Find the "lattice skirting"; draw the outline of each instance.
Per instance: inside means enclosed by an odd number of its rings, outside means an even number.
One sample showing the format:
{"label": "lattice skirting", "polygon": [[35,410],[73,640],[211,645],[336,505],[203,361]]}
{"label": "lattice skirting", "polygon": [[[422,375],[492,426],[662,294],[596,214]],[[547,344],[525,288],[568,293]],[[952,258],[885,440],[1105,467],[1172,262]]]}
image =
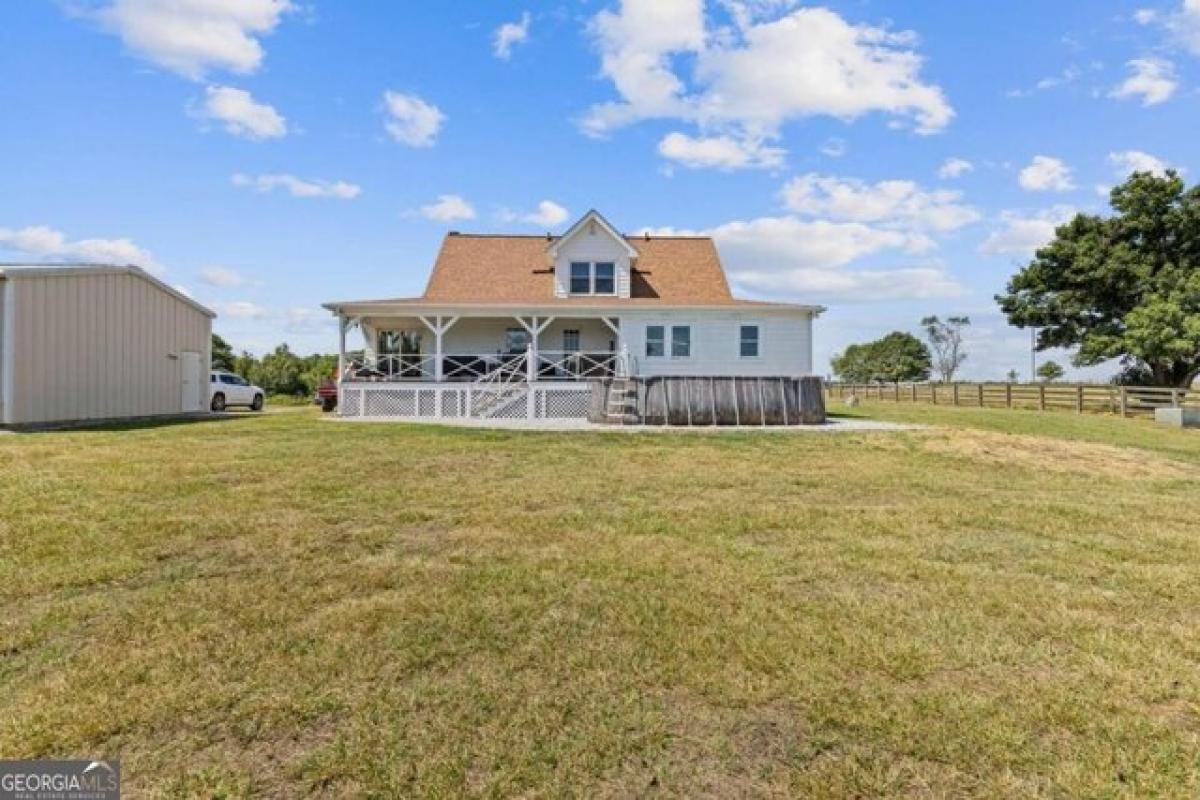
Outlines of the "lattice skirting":
{"label": "lattice skirting", "polygon": [[546,386],[519,384],[483,386],[475,385],[414,385],[394,384],[350,384],[342,387],[339,407],[341,416],[351,418],[389,418],[415,420],[459,419],[463,418],[516,420],[523,419],[587,419],[592,388],[587,383]]}

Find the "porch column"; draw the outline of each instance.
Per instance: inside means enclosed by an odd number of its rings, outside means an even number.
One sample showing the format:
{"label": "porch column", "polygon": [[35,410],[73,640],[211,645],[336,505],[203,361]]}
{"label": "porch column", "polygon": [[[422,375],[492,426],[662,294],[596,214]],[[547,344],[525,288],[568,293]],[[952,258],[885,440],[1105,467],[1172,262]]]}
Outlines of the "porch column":
{"label": "porch column", "polygon": [[346,367],[345,359],[347,324],[347,318],[339,312],[338,318],[339,330],[339,344],[338,367],[337,382],[340,384],[345,373]]}
{"label": "porch column", "polygon": [[533,383],[539,372],[540,363],[538,363],[539,339],[540,334],[554,321],[555,317],[549,317],[543,318],[540,324],[538,316],[532,316],[528,323],[524,318],[517,316],[513,318],[530,334],[530,345],[527,351],[529,360],[528,369],[528,380]]}
{"label": "porch column", "polygon": [[618,355],[618,367],[623,369],[626,374],[622,377],[630,377],[632,372],[632,366],[630,362],[628,347],[619,324],[620,318],[601,317],[602,320],[614,334],[616,338],[616,351]]}
{"label": "porch column", "polygon": [[451,317],[446,321],[442,315],[436,315],[431,323],[430,318],[423,316],[417,317],[435,336],[434,364],[434,378],[436,382],[442,382],[444,377],[443,370],[443,338],[445,333],[459,320],[458,316]]}
{"label": "porch column", "polygon": [[443,381],[443,337],[442,318],[440,315],[435,318],[436,325],[435,332],[435,352],[434,375],[435,382],[439,383]]}

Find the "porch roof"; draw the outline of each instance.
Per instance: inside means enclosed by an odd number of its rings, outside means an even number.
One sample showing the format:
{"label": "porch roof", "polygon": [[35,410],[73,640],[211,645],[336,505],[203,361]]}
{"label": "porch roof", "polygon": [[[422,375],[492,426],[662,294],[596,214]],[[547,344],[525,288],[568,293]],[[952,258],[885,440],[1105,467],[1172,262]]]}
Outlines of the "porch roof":
{"label": "porch roof", "polygon": [[408,316],[413,317],[435,315],[471,317],[525,316],[592,317],[610,317],[618,315],[624,310],[719,310],[744,309],[775,313],[806,313],[816,316],[825,311],[823,306],[780,303],[735,299],[717,303],[667,303],[636,298],[613,298],[580,297],[557,299],[551,302],[529,303],[438,302],[422,298],[396,298],[340,301],[326,303],[322,306],[336,315],[352,317],[373,316]]}

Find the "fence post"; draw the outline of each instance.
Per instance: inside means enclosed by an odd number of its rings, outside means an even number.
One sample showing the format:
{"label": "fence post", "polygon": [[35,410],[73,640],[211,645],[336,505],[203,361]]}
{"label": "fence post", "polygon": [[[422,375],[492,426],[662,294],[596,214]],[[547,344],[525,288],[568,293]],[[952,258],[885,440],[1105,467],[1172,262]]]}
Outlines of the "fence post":
{"label": "fence post", "polygon": [[1076,386],[1076,407],[1077,413],[1082,414],[1084,409],[1084,388],[1082,384]]}
{"label": "fence post", "polygon": [[1005,384],[1006,394],[1006,407],[1010,409],[1012,408],[1013,391],[1013,387],[1011,382]]}
{"label": "fence post", "polygon": [[1039,391],[1039,410],[1044,411],[1046,408],[1045,387],[1046,388],[1044,383],[1038,385]]}
{"label": "fence post", "polygon": [[918,397],[918,391],[916,382],[914,381],[911,385],[912,402],[916,404]]}
{"label": "fence post", "polygon": [[959,385],[956,381],[952,386],[952,391],[953,403],[954,407],[959,405]]}
{"label": "fence post", "polygon": [[1181,390],[1174,388],[1173,387],[1171,391],[1172,405],[1174,408],[1178,408],[1182,405],[1180,396]]}
{"label": "fence post", "polygon": [[937,396],[937,383],[930,383],[931,397],[931,401],[934,406],[938,405]]}
{"label": "fence post", "polygon": [[898,381],[895,385],[895,402],[900,403],[900,384]]}
{"label": "fence post", "polygon": [[1128,401],[1127,388],[1122,386],[1119,393],[1119,411],[1122,418],[1126,418],[1127,416]]}
{"label": "fence post", "polygon": [[981,408],[985,406],[984,397],[984,385],[985,384],[981,383],[977,385],[978,391],[978,404]]}

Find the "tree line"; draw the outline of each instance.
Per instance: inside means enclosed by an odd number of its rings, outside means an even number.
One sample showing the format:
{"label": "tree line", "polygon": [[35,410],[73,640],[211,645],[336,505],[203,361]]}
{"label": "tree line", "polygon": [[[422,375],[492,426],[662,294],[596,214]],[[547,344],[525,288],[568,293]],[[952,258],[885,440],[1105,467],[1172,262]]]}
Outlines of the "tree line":
{"label": "tree line", "polygon": [[239,375],[262,388],[270,395],[311,396],[323,381],[332,378],[336,373],[338,357],[334,355],[317,354],[306,356],[299,356],[292,352],[286,343],[278,346],[271,352],[259,358],[245,351],[236,354],[231,346],[220,335],[212,334],[212,369],[225,370]]}
{"label": "tree line", "polygon": [[[1080,214],[1057,229],[1053,241],[1038,250],[995,299],[1011,325],[1036,330],[1035,349],[1067,348],[1073,350],[1072,364],[1085,368],[1117,359],[1120,369],[1113,381],[1120,384],[1187,387],[1200,376],[1200,185],[1189,189],[1174,170],[1162,176],[1139,171],[1110,192],[1111,216]],[[896,331],[876,341],[852,345],[832,360],[836,376],[850,382],[928,381],[935,372],[940,380],[949,382],[967,358],[961,336],[971,320],[961,317],[928,317],[920,322],[928,345],[909,333]],[[1061,378],[1065,370],[1054,361],[1046,361],[1037,369],[1037,377],[1049,381]],[[1019,377],[1011,370],[1009,380]]]}

